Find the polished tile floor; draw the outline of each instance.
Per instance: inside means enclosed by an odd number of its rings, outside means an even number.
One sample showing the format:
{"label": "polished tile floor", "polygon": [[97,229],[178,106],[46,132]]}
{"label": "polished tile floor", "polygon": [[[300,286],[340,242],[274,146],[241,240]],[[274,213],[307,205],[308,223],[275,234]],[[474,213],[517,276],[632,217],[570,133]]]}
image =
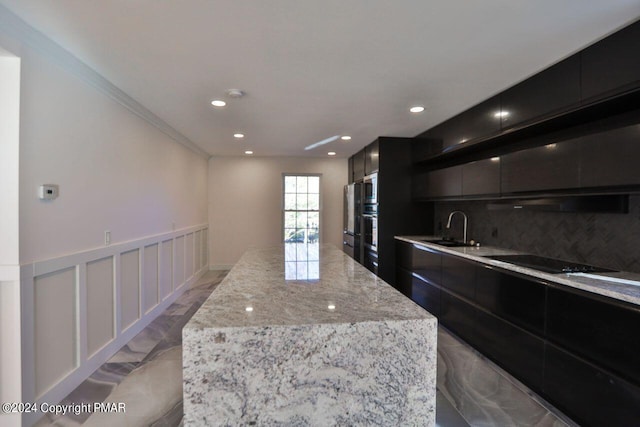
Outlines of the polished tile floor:
{"label": "polished tile floor", "polygon": [[[165,427],[182,425],[182,328],[226,275],[228,271],[210,271],[181,295],[170,307],[64,399],[61,403],[126,402],[126,412],[122,414],[73,414],[57,417],[49,416],[40,420],[35,426],[98,426]],[[455,427],[500,425],[557,426],[566,425],[525,392],[505,387],[506,381],[498,381],[490,366],[482,363],[482,358],[446,331],[440,329],[438,347],[438,383],[436,425],[440,427]],[[501,393],[496,393],[494,389],[499,382]],[[473,375],[481,370],[483,376]],[[480,381],[470,382],[470,377]],[[505,401],[505,393],[510,397]]]}

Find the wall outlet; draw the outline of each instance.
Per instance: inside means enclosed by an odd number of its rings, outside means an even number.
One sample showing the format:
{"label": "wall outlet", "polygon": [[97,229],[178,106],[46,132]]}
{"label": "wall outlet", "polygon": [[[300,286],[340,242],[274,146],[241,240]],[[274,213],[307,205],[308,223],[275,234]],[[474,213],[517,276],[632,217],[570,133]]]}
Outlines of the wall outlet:
{"label": "wall outlet", "polygon": [[38,192],[39,199],[44,200],[52,200],[57,198],[59,193],[59,186],[54,184],[44,184],[39,187]]}
{"label": "wall outlet", "polygon": [[105,245],[106,246],[110,245],[111,241],[111,232],[109,231],[105,231],[104,235],[104,239]]}

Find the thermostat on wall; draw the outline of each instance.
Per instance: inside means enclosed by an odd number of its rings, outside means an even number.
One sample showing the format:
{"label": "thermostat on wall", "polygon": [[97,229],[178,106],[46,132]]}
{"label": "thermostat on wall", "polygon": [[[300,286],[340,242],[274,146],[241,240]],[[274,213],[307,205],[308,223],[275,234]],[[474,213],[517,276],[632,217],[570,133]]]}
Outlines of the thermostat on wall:
{"label": "thermostat on wall", "polygon": [[59,189],[58,185],[52,184],[44,184],[39,187],[39,198],[42,200],[52,200],[57,198],[59,193]]}

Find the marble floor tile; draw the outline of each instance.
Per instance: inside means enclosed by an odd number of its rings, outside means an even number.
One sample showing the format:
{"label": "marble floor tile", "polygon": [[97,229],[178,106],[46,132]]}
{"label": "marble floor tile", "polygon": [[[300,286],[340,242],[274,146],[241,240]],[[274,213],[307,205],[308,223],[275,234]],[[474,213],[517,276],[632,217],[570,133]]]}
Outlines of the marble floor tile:
{"label": "marble floor tile", "polygon": [[556,427],[574,425],[564,415],[551,409],[551,405],[543,405],[540,398],[534,399],[531,392],[506,373],[441,327],[440,326],[438,338],[438,388],[471,426],[515,426]]}

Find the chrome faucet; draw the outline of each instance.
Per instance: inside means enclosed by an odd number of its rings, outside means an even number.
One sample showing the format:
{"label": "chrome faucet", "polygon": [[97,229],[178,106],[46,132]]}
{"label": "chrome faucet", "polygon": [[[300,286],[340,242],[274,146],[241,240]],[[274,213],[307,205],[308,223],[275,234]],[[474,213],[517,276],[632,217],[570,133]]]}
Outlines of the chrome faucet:
{"label": "chrome faucet", "polygon": [[462,214],[464,218],[463,231],[463,243],[467,244],[467,230],[468,220],[467,216],[464,212],[460,211],[454,211],[449,214],[448,221],[446,226],[447,230],[451,228],[451,224],[452,218],[454,214],[458,213]]}

